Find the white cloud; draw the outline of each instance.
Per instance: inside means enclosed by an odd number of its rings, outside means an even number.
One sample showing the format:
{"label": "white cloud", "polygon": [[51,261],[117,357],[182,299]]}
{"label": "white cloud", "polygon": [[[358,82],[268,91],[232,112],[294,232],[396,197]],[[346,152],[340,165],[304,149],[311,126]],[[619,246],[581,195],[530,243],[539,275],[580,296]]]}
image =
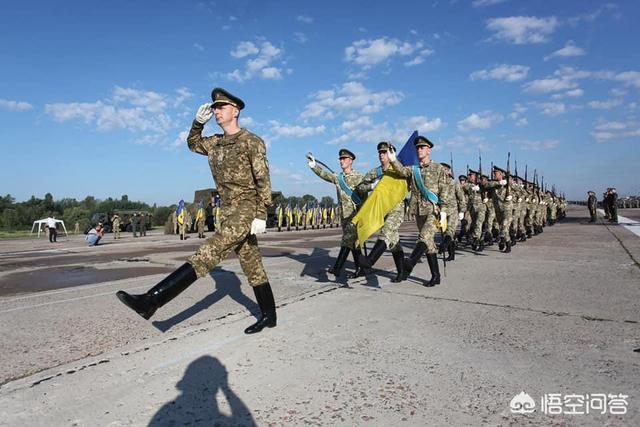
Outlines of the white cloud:
{"label": "white cloud", "polygon": [[[424,46],[422,42],[411,43],[407,42],[402,42],[396,39],[390,39],[386,37],[373,40],[371,39],[364,39],[356,41],[350,46],[345,49],[345,59],[350,62],[360,66],[366,69],[385,61],[395,55],[402,56],[406,56],[411,55],[416,52],[419,52],[418,58],[423,58],[433,53],[431,49],[423,49]],[[407,65],[416,65],[417,58],[408,62]]]}
{"label": "white cloud", "polygon": [[305,44],[308,40],[308,39],[304,33],[300,32],[294,32],[294,39],[297,43],[301,44]]}
{"label": "white cloud", "polygon": [[435,51],[427,48],[420,51],[417,56],[413,59],[404,63],[405,66],[411,66],[418,65],[424,62],[425,58],[432,55]]}
{"label": "white cloud", "polygon": [[597,101],[591,101],[588,103],[589,107],[596,109],[611,109],[620,106],[624,102],[620,99],[611,99],[613,100]]}
{"label": "white cloud", "polygon": [[640,89],[640,71],[626,71],[618,74],[613,77],[614,80],[622,82],[628,86],[632,86],[636,88]]}
{"label": "white cloud", "polygon": [[490,69],[486,69],[473,72],[470,76],[472,81],[479,80],[487,80],[491,79],[496,80],[504,80],[508,82],[512,82],[521,80],[527,77],[529,67],[521,65],[516,65],[500,64]]}
{"label": "white cloud", "polygon": [[576,46],[572,40],[569,40],[564,47],[552,53],[544,58],[545,61],[557,57],[569,57],[582,56],[586,54],[585,50],[581,48]]}
{"label": "white cloud", "polygon": [[149,112],[160,112],[166,109],[167,105],[166,97],[164,95],[151,91],[143,91],[131,88],[124,88],[117,86],[115,87],[113,95],[113,100],[117,103],[129,103],[136,107],[140,107]]}
{"label": "white cloud", "polygon": [[505,2],[506,0],[473,0],[472,4],[474,8],[475,7],[480,7],[489,6]]}
{"label": "white cloud", "polygon": [[608,92],[612,95],[621,97],[627,95],[628,92],[625,90],[618,88],[613,88]]}
{"label": "white cloud", "polygon": [[246,59],[244,72],[237,68],[224,76],[229,79],[240,82],[256,77],[264,79],[282,79],[282,69],[273,65],[273,62],[283,55],[282,49],[276,47],[268,41],[264,40],[257,44],[250,41],[244,41],[239,43],[234,50],[230,51],[231,56],[238,59]]}
{"label": "white cloud", "polygon": [[556,29],[560,25],[558,20],[555,16],[544,18],[522,16],[513,16],[515,17],[497,18],[492,18],[487,21],[487,29],[496,32],[490,39],[495,39],[516,44],[531,44],[548,42],[550,36]]}
{"label": "white cloud", "polygon": [[272,139],[274,140],[281,137],[288,138],[299,138],[306,137],[318,134],[323,133],[326,129],[324,125],[313,127],[306,127],[295,125],[289,125],[281,124],[277,121],[273,120],[269,122],[270,126],[270,131],[273,135]]}
{"label": "white cloud", "polygon": [[566,104],[559,102],[544,102],[540,103],[533,104],[538,107],[543,114],[550,116],[554,116],[558,115],[563,114],[567,111]]}
{"label": "white cloud", "polygon": [[513,141],[518,145],[522,146],[523,150],[539,151],[552,149],[556,147],[560,144],[560,141],[555,139],[548,139],[544,140],[519,140]]}
{"label": "white cloud", "polygon": [[242,58],[249,55],[255,55],[260,51],[256,45],[252,42],[248,41],[243,41],[238,44],[235,49],[230,52],[231,56],[235,58]]}
{"label": "white cloud", "polygon": [[404,120],[405,127],[412,130],[418,130],[418,132],[422,134],[434,131],[440,128],[443,124],[442,120],[439,118],[430,119],[425,116],[413,116]]}
{"label": "white cloud", "polygon": [[5,109],[9,111],[16,111],[18,112],[30,110],[34,108],[30,103],[22,101],[16,101],[12,100],[0,99],[0,108]]}
{"label": "white cloud", "polygon": [[296,20],[299,22],[307,24],[310,24],[314,22],[314,18],[303,15],[300,15],[296,17]]}
{"label": "white cloud", "polygon": [[596,125],[595,129],[598,130],[604,131],[613,130],[622,130],[627,128],[627,124],[620,122],[603,122]]}
{"label": "white cloud", "polygon": [[503,120],[502,115],[491,111],[484,111],[479,113],[473,113],[464,119],[458,122],[457,126],[459,130],[464,131],[468,131],[474,129],[487,129]]}
{"label": "white cloud", "polygon": [[574,98],[583,96],[584,92],[582,89],[578,88],[576,89],[570,90],[560,94],[556,94],[552,95],[551,99],[557,100],[562,99],[568,97],[572,97]]}
{"label": "white cloud", "polygon": [[171,146],[176,147],[178,147],[186,145],[187,135],[188,137],[189,131],[190,130],[184,130],[179,133],[176,139],[172,142]]}
{"label": "white cloud", "polygon": [[614,140],[621,140],[629,138],[637,138],[640,134],[640,126],[637,122],[629,121],[625,122],[613,121],[607,122],[601,121],[596,124],[594,129],[591,133],[592,137],[599,143]]}
{"label": "white cloud", "polygon": [[306,106],[300,117],[304,119],[323,116],[326,118],[332,118],[334,111],[343,112],[348,112],[352,111],[364,114],[376,113],[386,106],[396,105],[404,99],[404,94],[400,92],[388,90],[389,91],[373,92],[366,88],[360,82],[346,82],[338,90],[321,90],[312,95],[313,101]]}
{"label": "white cloud", "polygon": [[569,89],[573,89],[577,87],[577,83],[567,79],[559,78],[546,78],[544,79],[534,80],[523,85],[524,91],[532,93],[545,93],[556,92]]}
{"label": "white cloud", "polygon": [[195,44],[193,45],[195,49],[201,52],[204,52],[205,48],[201,44],[197,43],[193,43]]}

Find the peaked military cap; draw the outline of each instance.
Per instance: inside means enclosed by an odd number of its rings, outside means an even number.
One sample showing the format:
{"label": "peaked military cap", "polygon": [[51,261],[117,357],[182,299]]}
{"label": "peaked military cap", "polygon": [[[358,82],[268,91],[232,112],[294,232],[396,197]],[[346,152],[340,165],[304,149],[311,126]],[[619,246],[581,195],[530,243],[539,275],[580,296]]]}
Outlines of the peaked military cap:
{"label": "peaked military cap", "polygon": [[212,97],[213,105],[220,104],[229,104],[234,106],[240,110],[242,110],[245,106],[244,102],[239,98],[233,95],[224,89],[217,87],[212,90]]}
{"label": "peaked military cap", "polygon": [[347,149],[343,149],[345,148],[339,150],[339,158],[348,157],[352,159],[353,160],[355,160],[356,156],[352,152]]}
{"label": "peaked military cap", "polygon": [[385,141],[381,141],[383,142],[378,143],[377,148],[378,151],[386,151],[392,148],[395,150],[395,148],[392,143]]}
{"label": "peaked military cap", "polygon": [[431,149],[434,145],[434,144],[424,136],[420,135],[414,141],[414,145],[415,147],[424,146],[429,146]]}
{"label": "peaked military cap", "polygon": [[494,165],[493,168],[495,170],[502,172],[504,174],[508,173],[503,169],[499,167]]}
{"label": "peaked military cap", "polygon": [[451,167],[448,163],[444,162],[439,163],[444,167],[449,168],[447,169],[451,169]]}
{"label": "peaked military cap", "polygon": [[461,180],[466,180],[464,181],[468,180],[467,176],[465,175],[459,175],[458,179]]}
{"label": "peaked military cap", "polygon": [[476,170],[469,169],[468,172],[468,174],[472,174],[479,175],[479,172],[475,171]]}

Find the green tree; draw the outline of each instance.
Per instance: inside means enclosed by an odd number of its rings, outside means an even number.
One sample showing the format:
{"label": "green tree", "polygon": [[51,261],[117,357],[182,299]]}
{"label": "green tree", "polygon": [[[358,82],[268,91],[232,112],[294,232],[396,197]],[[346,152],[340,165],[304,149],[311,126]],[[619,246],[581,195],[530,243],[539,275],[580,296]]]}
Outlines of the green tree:
{"label": "green tree", "polygon": [[332,206],[334,205],[334,201],[332,197],[328,196],[324,196],[321,200],[321,205],[326,206]]}

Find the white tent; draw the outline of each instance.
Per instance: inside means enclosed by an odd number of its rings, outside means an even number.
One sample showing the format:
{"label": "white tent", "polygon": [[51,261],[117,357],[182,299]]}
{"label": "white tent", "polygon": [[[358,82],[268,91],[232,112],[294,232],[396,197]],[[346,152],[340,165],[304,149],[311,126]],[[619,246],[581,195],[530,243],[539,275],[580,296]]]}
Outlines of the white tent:
{"label": "white tent", "polygon": [[[48,218],[43,219],[34,221],[31,231],[31,234],[33,234],[34,229],[37,225],[38,231],[38,237],[40,237],[41,227],[42,229],[42,224],[47,224]],[[68,237],[68,234],[63,220],[61,220],[55,219],[56,224],[60,223],[62,226],[64,230],[66,236]]]}

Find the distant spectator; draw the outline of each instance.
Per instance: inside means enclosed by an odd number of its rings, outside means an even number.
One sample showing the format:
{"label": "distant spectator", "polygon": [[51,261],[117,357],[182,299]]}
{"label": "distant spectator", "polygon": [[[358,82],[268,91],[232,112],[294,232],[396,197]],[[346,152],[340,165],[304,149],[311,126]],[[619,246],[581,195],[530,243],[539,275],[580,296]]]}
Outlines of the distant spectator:
{"label": "distant spectator", "polygon": [[85,237],[85,239],[89,246],[97,246],[104,234],[104,230],[101,223],[98,223],[95,227],[90,230],[89,231]]}
{"label": "distant spectator", "polygon": [[76,221],[75,223],[74,230],[74,234],[79,234],[80,230],[80,227],[79,222]]}
{"label": "distant spectator", "polygon": [[56,227],[57,221],[55,220],[55,216],[51,216],[46,219],[47,224],[49,231],[49,241],[52,243],[57,242],[57,232]]}
{"label": "distant spectator", "polygon": [[586,194],[588,194],[588,198],[587,203],[589,211],[591,217],[590,222],[595,222],[596,220],[596,215],[597,199],[595,193],[596,192],[590,191]]}
{"label": "distant spectator", "polygon": [[608,196],[608,202],[610,217],[609,222],[614,223],[618,223],[617,205],[618,197],[617,192],[615,188],[610,188]]}

